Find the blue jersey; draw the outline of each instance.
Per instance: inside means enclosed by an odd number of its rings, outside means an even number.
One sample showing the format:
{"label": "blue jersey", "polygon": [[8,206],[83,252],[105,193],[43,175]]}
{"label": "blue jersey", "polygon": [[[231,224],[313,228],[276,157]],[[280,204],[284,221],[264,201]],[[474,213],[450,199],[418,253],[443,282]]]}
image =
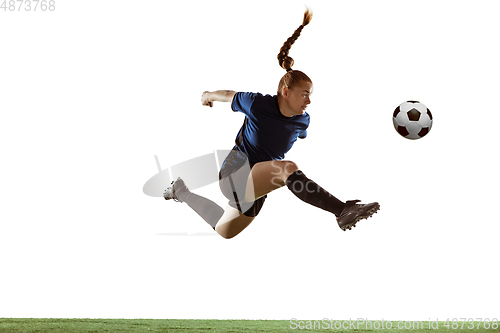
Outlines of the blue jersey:
{"label": "blue jersey", "polygon": [[310,117],[307,113],[290,117],[286,117],[280,112],[278,102],[278,96],[264,95],[257,93],[237,92],[235,95],[231,104],[232,110],[244,113],[246,117],[245,122],[237,135],[235,147],[247,155],[251,164],[266,161],[283,159],[285,155],[292,147],[298,138],[305,138],[307,135],[307,130],[310,121]]}

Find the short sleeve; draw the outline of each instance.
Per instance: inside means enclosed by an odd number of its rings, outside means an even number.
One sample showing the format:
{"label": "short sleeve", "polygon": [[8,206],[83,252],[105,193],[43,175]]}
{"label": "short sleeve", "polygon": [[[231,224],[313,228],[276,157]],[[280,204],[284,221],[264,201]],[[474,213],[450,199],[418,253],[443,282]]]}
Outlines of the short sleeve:
{"label": "short sleeve", "polygon": [[256,97],[258,94],[256,93],[242,92],[238,92],[234,95],[231,106],[232,110],[236,112],[238,111],[243,113],[248,116],[251,114],[251,109]]}
{"label": "short sleeve", "polygon": [[301,139],[305,139],[307,136],[307,130],[302,131],[299,135],[300,140]]}

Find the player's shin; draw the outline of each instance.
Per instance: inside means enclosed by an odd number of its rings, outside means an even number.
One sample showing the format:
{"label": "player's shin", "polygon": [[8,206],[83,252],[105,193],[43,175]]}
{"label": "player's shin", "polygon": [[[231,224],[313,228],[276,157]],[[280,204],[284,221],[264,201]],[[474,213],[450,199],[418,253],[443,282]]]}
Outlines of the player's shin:
{"label": "player's shin", "polygon": [[217,223],[222,216],[224,212],[222,208],[212,201],[208,199],[188,191],[178,194],[179,200],[188,204],[188,206],[204,219],[214,230]]}
{"label": "player's shin", "polygon": [[341,213],[345,206],[345,203],[336,198],[313,181],[306,177],[304,173],[300,170],[297,170],[288,177],[286,181],[287,186],[297,197],[305,202],[334,214],[338,217]]}

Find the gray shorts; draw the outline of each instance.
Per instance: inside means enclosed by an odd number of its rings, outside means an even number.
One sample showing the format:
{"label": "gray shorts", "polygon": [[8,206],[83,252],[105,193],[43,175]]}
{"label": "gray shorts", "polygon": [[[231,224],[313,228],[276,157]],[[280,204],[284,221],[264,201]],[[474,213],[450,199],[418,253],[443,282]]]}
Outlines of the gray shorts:
{"label": "gray shorts", "polygon": [[248,202],[244,200],[245,196],[247,181],[251,170],[255,163],[251,163],[245,153],[235,149],[233,149],[226,158],[219,173],[219,185],[222,192],[229,201],[229,205],[234,208],[239,210],[243,215],[250,217],[254,217],[258,215],[268,195],[266,195],[254,201]]}

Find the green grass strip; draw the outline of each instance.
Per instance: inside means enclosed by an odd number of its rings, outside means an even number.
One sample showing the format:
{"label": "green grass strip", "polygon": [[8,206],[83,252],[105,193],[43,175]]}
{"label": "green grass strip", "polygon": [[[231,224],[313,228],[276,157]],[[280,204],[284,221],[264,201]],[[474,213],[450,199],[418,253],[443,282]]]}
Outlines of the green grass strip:
{"label": "green grass strip", "polygon": [[[468,323],[458,322],[452,327],[452,322],[434,322],[422,321],[423,325],[411,325],[407,323],[406,329],[402,324],[395,321],[387,322],[381,327],[379,322],[374,321],[372,325],[364,324],[354,327],[350,321],[336,321],[337,328],[333,327],[335,322],[298,320],[293,323],[288,320],[198,320],[158,319],[22,319],[0,318],[0,333],[82,333],[123,332],[129,333],[168,332],[180,333],[185,332],[264,332],[268,333],[289,332],[341,332],[345,333],[356,332],[378,332],[382,333],[395,332],[461,333],[492,332],[500,332],[498,327],[485,322],[476,323],[473,329],[467,327]],[[344,328],[338,327],[344,324]]]}

